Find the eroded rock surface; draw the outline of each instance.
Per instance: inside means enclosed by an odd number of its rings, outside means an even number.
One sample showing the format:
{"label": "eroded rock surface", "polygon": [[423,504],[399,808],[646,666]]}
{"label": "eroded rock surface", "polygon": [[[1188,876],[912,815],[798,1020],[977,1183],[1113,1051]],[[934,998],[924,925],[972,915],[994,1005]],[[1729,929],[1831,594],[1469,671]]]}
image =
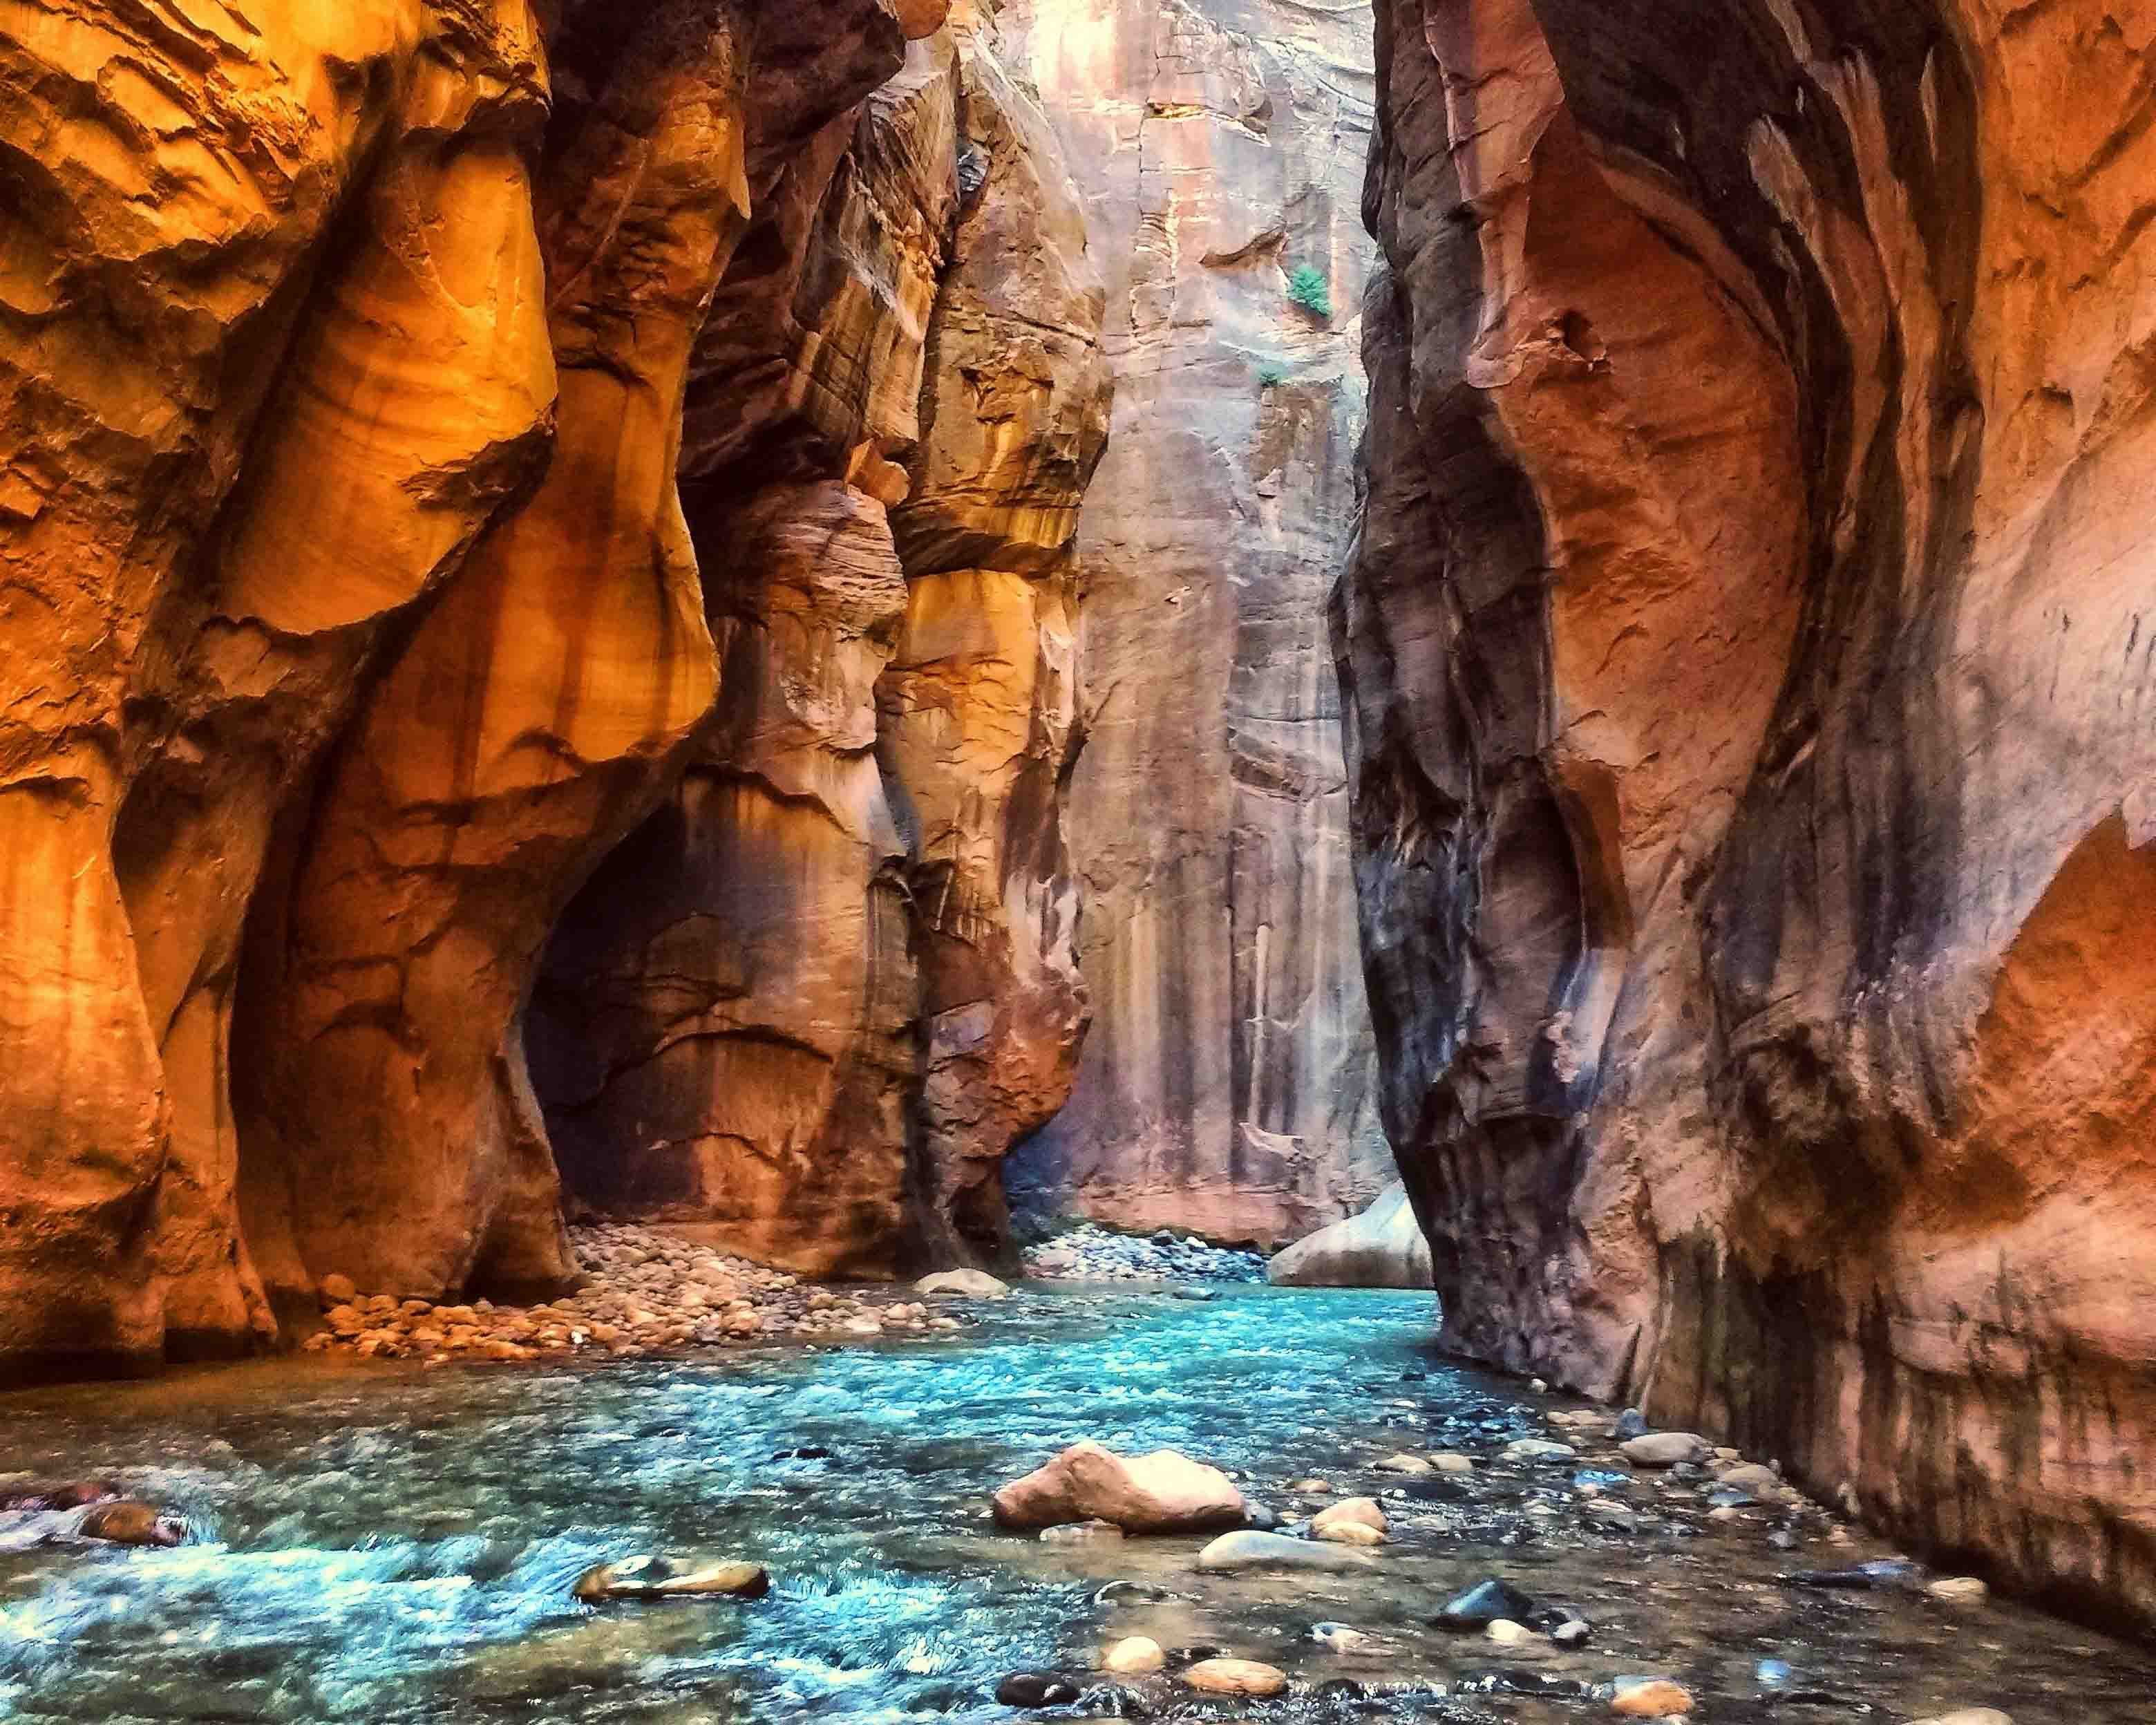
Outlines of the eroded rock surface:
{"label": "eroded rock surface", "polygon": [[[1106,339],[1117,372],[1115,431],[1077,533],[1086,690],[1066,828],[1087,905],[1078,958],[1096,1009],[1071,1101],[1015,1159],[1037,1205],[1140,1230],[1165,1225],[1276,1245],[1361,1208],[1392,1175],[1375,1106],[1370,1034],[1355,943],[1336,687],[1321,614],[1353,515],[1353,453],[1363,413],[1358,308],[1373,249],[1356,216],[1370,119],[1371,21],[1368,6],[1271,0],[1034,0],[1004,8],[1002,58],[1034,77],[1079,183],[1110,300]],[[1289,297],[1296,271],[1311,271],[1332,310],[1322,315]]]}
{"label": "eroded rock surface", "polygon": [[910,1260],[951,1263],[1005,1255],[1000,1158],[1067,1096],[1088,1012],[1071,955],[1077,898],[1062,832],[1065,775],[1077,745],[1075,607],[1067,547],[1106,433],[1110,377],[1100,348],[1101,291],[1056,147],[1030,100],[1004,76],[971,13],[912,48],[906,69],[796,161],[744,249],[753,266],[723,288],[700,343],[684,470],[722,673],[720,698],[693,740],[680,790],[603,867],[566,916],[538,996],[539,1077],[573,1189],[611,1213],[694,1225],[723,1244],[811,1273],[890,1274]]}
{"label": "eroded rock surface", "polygon": [[2138,1461],[2156,1440],[2156,1194],[2149,1158],[2156,749],[2148,724],[2156,543],[2138,497],[2156,444],[2147,218],[2156,149],[2143,97],[2156,23],[2147,7],[1797,0],[1380,0],[1378,136],[1367,195],[1388,266],[1366,300],[1368,501],[1333,621],[1348,703],[1356,864],[1388,1128],[1432,1240],[1451,1342],[1780,1456],[1816,1486],[1849,1481],[1866,1508],[1907,1537],[1982,1553],[2007,1574],[2156,1618],[2156,1498]]}
{"label": "eroded rock surface", "polygon": [[[820,1265],[889,1255],[905,1189],[958,1202],[1008,1141],[1055,1104],[1085,1016],[1067,956],[1073,891],[1055,834],[1075,703],[1066,542],[1107,417],[1081,230],[1040,122],[933,0],[661,0],[647,7],[398,0],[374,7],[228,5],[172,18],[92,6],[0,18],[0,834],[8,860],[0,908],[0,1377],[126,1368],[264,1344],[326,1277],[432,1301],[466,1290],[547,1292],[572,1279],[548,1130],[526,1071],[524,1013],[552,932],[598,865],[687,778],[675,881],[639,875],[629,921],[674,939],[639,958],[680,999],[612,1001],[580,1060],[648,1067],[625,1145],[652,1142],[651,1109],[683,1094],[668,1050],[745,1031],[745,1073],[704,1060],[702,1102],[769,1069],[761,1102],[706,1135],[823,1153],[838,1184]],[[967,653],[1037,661],[1009,690],[961,670],[958,700],[895,699],[895,711],[951,710],[970,748],[920,721],[906,760],[880,763],[877,682],[895,656],[918,680]],[[915,968],[912,871],[950,851],[969,884],[947,899],[981,963]],[[820,1091],[783,1058],[814,1041],[783,1015],[820,974],[846,999]],[[923,1070],[950,1070],[923,1168],[904,1125]],[[923,345],[948,346],[955,403],[917,424]],[[908,491],[907,459],[922,478],[919,558],[903,562],[886,511]],[[675,1190],[697,1168],[608,1169],[619,1189]],[[738,921],[702,951],[654,911]],[[927,839],[894,815],[888,778],[933,814]],[[696,869],[723,873],[734,896],[695,899]],[[788,1192],[813,1229],[823,1194]]]}

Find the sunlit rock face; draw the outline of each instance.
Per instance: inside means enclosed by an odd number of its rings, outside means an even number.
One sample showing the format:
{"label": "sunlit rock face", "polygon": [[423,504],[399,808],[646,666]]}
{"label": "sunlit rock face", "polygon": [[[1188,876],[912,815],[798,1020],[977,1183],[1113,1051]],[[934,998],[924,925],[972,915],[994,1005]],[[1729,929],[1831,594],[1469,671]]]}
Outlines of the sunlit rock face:
{"label": "sunlit rock face", "polygon": [[1063,779],[1075,746],[1076,649],[1068,544],[1106,434],[1110,382],[1099,339],[1102,296],[1054,139],[968,13],[913,45],[903,71],[787,161],[703,328],[689,385],[684,484],[721,670],[719,699],[691,739],[680,788],[593,879],[564,919],[537,992],[533,1043],[539,1083],[572,1192],[611,1213],[687,1224],[733,1248],[816,1273],[886,1274],[910,1261],[995,1257],[1005,1246],[1000,1158],[1066,1096],[1087,1014],[1071,954],[1077,899],[1063,835]]}
{"label": "sunlit rock face", "polygon": [[1979,1553],[2015,1579],[2156,1617],[2156,1507],[2144,1461],[2156,1440],[2156,737],[2148,726],[2156,542],[2138,497],[2156,448],[2156,302],[2143,239],[2156,152],[2143,100],[2156,17],[2147,7],[1851,0],[1380,0],[1378,135],[1367,204],[1389,266],[1366,299],[1368,502],[1333,617],[1348,704],[1356,865],[1388,1126],[1433,1242],[1450,1340],[1782,1456],[1915,1538]]}
{"label": "sunlit rock face", "polygon": [[639,8],[385,0],[385,4],[221,6],[155,23],[93,6],[0,14],[0,1375],[115,1368],[266,1341],[275,1292],[300,1296],[328,1272],[408,1292],[547,1286],[567,1274],[552,1155],[526,1073],[521,1016],[549,929],[593,867],[665,794],[711,710],[720,670],[675,462],[706,313],[756,217],[942,15],[921,0],[669,0]]}
{"label": "sunlit rock face", "polygon": [[[1003,8],[1003,59],[1034,78],[1083,193],[1093,249],[1108,285],[1107,342],[1117,373],[1114,434],[1077,532],[1086,693],[1067,829],[1086,904],[1079,954],[1096,1011],[1071,1102],[1013,1159],[1031,1203],[1133,1227],[1171,1224],[1274,1244],[1357,1211],[1393,1176],[1375,1106],[1373,1048],[1357,956],[1336,686],[1322,613],[1353,517],[1353,452],[1363,413],[1358,309],[1373,246],[1357,217],[1370,125],[1372,22],[1368,5],[1306,6],[1284,0],[1029,0]],[[1332,305],[1329,316],[1297,305],[1287,291],[1297,270],[1313,271]]]}

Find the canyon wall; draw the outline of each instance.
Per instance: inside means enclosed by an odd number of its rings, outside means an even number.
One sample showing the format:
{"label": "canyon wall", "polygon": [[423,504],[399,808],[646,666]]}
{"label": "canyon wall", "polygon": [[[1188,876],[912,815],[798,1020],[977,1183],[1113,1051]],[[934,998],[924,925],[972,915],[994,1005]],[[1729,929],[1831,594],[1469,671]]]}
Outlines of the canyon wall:
{"label": "canyon wall", "polygon": [[[671,881],[631,875],[617,895],[658,932],[644,978],[680,993],[788,999],[819,967],[847,1014],[831,1112],[882,1127],[881,1156],[929,1164],[833,1227],[935,1233],[900,1210],[957,1204],[1002,1145],[1052,1104],[1083,1022],[1055,796],[1073,741],[1067,538],[1106,422],[1097,299],[1048,140],[942,0],[660,0],[634,14],[576,0],[388,0],[388,4],[0,9],[0,1378],[118,1369],[267,1344],[326,1274],[409,1295],[548,1288],[572,1276],[549,1127],[527,1071],[526,1008],[559,927],[619,845],[670,817],[685,832]],[[762,886],[685,910],[728,927],[703,949],[653,914],[701,867],[762,868]],[[959,958],[915,966],[916,874],[941,871]],[[959,382],[917,407],[922,347],[942,344]],[[939,1127],[907,1140],[900,1124],[940,1070]],[[793,1045],[759,1004],[737,1014],[765,1058]],[[886,516],[915,482],[921,487],[902,549]],[[667,1035],[690,1009],[628,1002]]]}
{"label": "canyon wall", "polygon": [[[1359,1209],[1394,1176],[1377,1111],[1371,1037],[1357,952],[1336,688],[1322,614],[1354,512],[1353,451],[1363,415],[1358,308],[1373,250],[1356,213],[1371,124],[1369,7],[1251,0],[1010,0],[1001,15],[1002,59],[1030,73],[1078,180],[1109,300],[1106,340],[1118,375],[1114,435],[1077,533],[1086,687],[1068,829],[1086,906],[1078,957],[1096,1009],[1071,1101],[1014,1159],[1031,1205],[1142,1229],[1167,1224],[1276,1244]],[[1306,270],[1330,308],[1301,305],[1288,290]]]}
{"label": "canyon wall", "polygon": [[678,789],[594,877],[562,921],[536,997],[534,1069],[572,1193],[613,1214],[677,1223],[716,1243],[809,1273],[888,1274],[907,1264],[999,1258],[1008,1249],[1000,1160],[1067,1096],[1088,1009],[1072,957],[1077,896],[1062,829],[1078,679],[1069,544],[1106,434],[1111,382],[1099,341],[1103,299],[1073,194],[1037,107],[1009,80],[970,11],[913,48],[905,70],[798,161],[746,242],[756,265],[723,285],[700,342],[683,472],[722,677]]}
{"label": "canyon wall", "polygon": [[1380,0],[1378,126],[1366,208],[1387,263],[1366,298],[1368,504],[1332,613],[1346,703],[1356,873],[1387,1127],[1432,1243],[1450,1342],[1775,1455],[1912,1540],[1976,1556],[2005,1579],[2156,1621],[2156,536],[2138,495],[2156,453],[2156,268],[2149,249],[2156,7],[1971,0]]}

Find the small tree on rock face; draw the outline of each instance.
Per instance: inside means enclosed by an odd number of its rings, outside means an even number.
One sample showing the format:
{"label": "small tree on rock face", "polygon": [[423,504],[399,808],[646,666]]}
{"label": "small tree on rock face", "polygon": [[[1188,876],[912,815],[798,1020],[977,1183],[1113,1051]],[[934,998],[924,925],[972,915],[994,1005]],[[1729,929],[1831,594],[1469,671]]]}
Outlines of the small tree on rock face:
{"label": "small tree on rock face", "polygon": [[1326,277],[1317,270],[1308,264],[1296,266],[1289,275],[1286,290],[1288,298],[1297,305],[1322,319],[1329,319],[1333,312]]}

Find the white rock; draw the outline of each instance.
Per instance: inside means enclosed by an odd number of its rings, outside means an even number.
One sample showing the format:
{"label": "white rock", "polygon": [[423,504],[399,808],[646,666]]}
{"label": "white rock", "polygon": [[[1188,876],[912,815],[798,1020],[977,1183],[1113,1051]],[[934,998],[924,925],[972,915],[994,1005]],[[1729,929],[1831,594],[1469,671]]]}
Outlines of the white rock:
{"label": "white rock", "polygon": [[1132,1636],[1118,1641],[1107,1651],[1103,1661],[1105,1669],[1112,1672],[1133,1675],[1160,1671],[1165,1665],[1165,1654],[1158,1642],[1145,1636]]}
{"label": "white rock", "polygon": [[1010,1292],[1005,1283],[987,1272],[973,1269],[957,1269],[937,1272],[924,1277],[914,1284],[914,1291],[921,1294],[1000,1300]]}

